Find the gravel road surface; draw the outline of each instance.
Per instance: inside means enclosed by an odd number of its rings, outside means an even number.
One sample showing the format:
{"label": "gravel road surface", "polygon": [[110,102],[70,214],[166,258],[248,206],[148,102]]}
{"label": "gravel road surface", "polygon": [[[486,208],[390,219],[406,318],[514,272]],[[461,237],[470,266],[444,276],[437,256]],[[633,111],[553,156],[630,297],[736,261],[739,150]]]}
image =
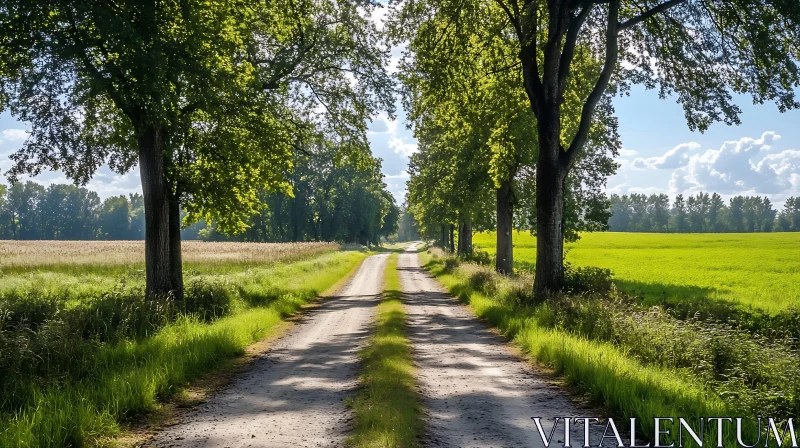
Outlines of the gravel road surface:
{"label": "gravel road surface", "polygon": [[153,439],[152,445],[162,447],[232,447],[319,447],[342,446],[352,417],[344,402],[345,398],[352,395],[357,385],[358,371],[357,353],[369,335],[382,286],[383,274],[388,254],[379,254],[367,258],[355,275],[336,297],[325,299],[321,305],[307,313],[302,320],[272,345],[271,349],[258,357],[249,370],[224,391],[216,395],[196,411],[184,416],[184,423],[168,428]]}
{"label": "gravel road surface", "polygon": [[[426,415],[426,433],[423,445],[429,447],[544,447],[532,417],[541,417],[545,435],[549,437],[554,417],[597,415],[578,406],[567,397],[563,389],[534,371],[526,361],[511,353],[507,342],[492,332],[467,309],[445,293],[439,283],[421,268],[415,245],[400,255],[398,262],[408,318],[409,337],[413,345],[414,359],[418,369],[418,382]],[[572,424],[571,446],[583,446],[583,424]],[[604,426],[590,425],[590,441],[594,447],[600,442]],[[563,423],[560,423],[551,446],[563,446],[564,436]]]}

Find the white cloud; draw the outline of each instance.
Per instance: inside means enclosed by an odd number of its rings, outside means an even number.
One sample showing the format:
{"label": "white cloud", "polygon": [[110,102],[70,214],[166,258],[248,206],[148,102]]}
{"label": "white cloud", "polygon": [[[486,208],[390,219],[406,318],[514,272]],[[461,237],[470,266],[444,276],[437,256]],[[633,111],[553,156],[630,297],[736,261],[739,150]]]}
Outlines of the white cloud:
{"label": "white cloud", "polygon": [[399,154],[405,157],[409,157],[417,151],[418,147],[417,143],[408,143],[397,137],[395,137],[389,140],[389,147],[393,149],[395,153]]}
{"label": "white cloud", "polygon": [[643,187],[631,186],[626,182],[606,188],[606,193],[611,194],[625,195],[633,193],[650,195],[655,194],[665,193],[665,190],[663,188],[653,187]]}
{"label": "white cloud", "polygon": [[15,129],[6,129],[2,131],[2,138],[0,141],[24,141],[28,136],[28,131],[21,129]]}
{"label": "white cloud", "polygon": [[634,160],[632,166],[638,169],[675,169],[685,165],[689,159],[689,152],[700,149],[700,145],[695,142],[688,142],[679,145],[666,152],[663,156],[644,158],[638,158]]}
{"label": "white cloud", "polygon": [[689,193],[703,190],[716,192],[724,195],[745,194],[755,194],[784,196],[798,191],[800,184],[800,150],[785,150],[775,153],[772,144],[781,137],[773,132],[765,132],[759,139],[746,137],[733,141],[725,141],[718,150],[709,149],[700,154],[692,155],[684,165],[675,170],[669,183],[670,191],[678,193]]}
{"label": "white cloud", "polygon": [[637,154],[637,151],[633,150],[631,150],[625,149],[624,147],[620,149],[619,154],[624,157],[628,157],[633,156]]}
{"label": "white cloud", "polygon": [[398,174],[394,175],[385,175],[384,177],[387,179],[407,179],[411,176],[409,174],[405,169]]}
{"label": "white cloud", "polygon": [[381,134],[388,134],[394,136],[397,134],[398,124],[398,119],[390,119],[386,113],[381,112],[374,118],[370,124],[368,131],[368,135]]}

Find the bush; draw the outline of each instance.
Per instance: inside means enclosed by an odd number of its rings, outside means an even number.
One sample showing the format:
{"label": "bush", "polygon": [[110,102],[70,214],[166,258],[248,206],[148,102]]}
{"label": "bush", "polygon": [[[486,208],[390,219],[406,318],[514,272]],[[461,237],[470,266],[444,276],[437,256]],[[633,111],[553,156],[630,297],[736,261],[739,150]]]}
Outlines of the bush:
{"label": "bush", "polygon": [[459,260],[453,257],[449,257],[444,260],[444,268],[446,272],[451,272],[456,269],[459,265]]}
{"label": "bush", "polygon": [[611,292],[613,287],[613,276],[610,270],[594,267],[574,267],[570,263],[566,263],[564,269],[564,292],[568,294],[606,294]]}
{"label": "bush", "polygon": [[475,249],[471,254],[467,254],[464,258],[468,261],[484,266],[490,266],[493,264],[493,260],[489,253],[485,251]]}

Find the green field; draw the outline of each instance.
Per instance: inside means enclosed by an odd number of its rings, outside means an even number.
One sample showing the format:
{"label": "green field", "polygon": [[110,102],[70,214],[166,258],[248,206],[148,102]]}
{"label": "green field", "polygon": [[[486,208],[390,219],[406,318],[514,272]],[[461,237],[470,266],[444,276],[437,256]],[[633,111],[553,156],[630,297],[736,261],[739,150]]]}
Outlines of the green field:
{"label": "green field", "polygon": [[[769,314],[775,314],[800,305],[800,233],[722,234],[657,234],[604,232],[584,234],[578,242],[567,245],[567,261],[578,266],[595,266],[612,270],[618,286],[627,292],[642,295],[646,304],[666,303],[671,304],[713,301],[737,304],[747,309],[756,309]],[[530,270],[535,262],[536,240],[528,231],[514,234],[514,254],[516,267],[523,270]],[[495,253],[495,233],[475,233],[474,246],[491,254]]]}

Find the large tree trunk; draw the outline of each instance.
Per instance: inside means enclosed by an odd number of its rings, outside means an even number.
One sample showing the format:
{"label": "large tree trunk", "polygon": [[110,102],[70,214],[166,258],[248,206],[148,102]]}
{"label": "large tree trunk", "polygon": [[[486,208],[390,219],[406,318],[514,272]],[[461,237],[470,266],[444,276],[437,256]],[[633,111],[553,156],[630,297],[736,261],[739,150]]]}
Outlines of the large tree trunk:
{"label": "large tree trunk", "polygon": [[503,274],[509,274],[513,273],[513,202],[512,180],[507,180],[497,190],[497,227],[496,262],[496,272]]}
{"label": "large tree trunk", "polygon": [[567,171],[560,158],[561,149],[556,139],[552,144],[543,138],[545,144],[540,145],[541,150],[536,169],[536,216],[537,250],[534,287],[534,293],[537,298],[544,299],[561,290],[564,277],[563,248],[563,234],[564,181]]}
{"label": "large tree trunk", "polygon": [[170,275],[174,297],[179,300],[183,299],[184,288],[183,284],[182,263],[181,238],[181,230],[180,201],[178,192],[171,192],[169,204],[170,214],[169,220],[170,256]]}
{"label": "large tree trunk", "polygon": [[473,251],[472,242],[472,226],[470,216],[466,216],[463,220],[459,225],[459,230],[458,255],[463,256],[471,255]]}
{"label": "large tree trunk", "polygon": [[150,298],[167,295],[172,292],[172,284],[170,260],[170,213],[169,200],[170,192],[166,181],[163,155],[164,149],[162,131],[158,126],[148,126],[138,134],[139,160],[145,215],[145,253],[146,295]]}

